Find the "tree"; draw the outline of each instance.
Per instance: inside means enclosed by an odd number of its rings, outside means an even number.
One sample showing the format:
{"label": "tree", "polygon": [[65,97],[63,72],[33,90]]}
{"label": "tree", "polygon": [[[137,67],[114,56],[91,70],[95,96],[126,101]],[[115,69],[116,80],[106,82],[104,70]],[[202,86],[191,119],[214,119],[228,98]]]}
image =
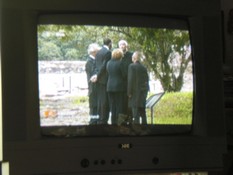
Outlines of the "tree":
{"label": "tree", "polygon": [[126,30],[119,29],[119,32],[125,33],[133,48],[137,50],[137,49],[142,50],[146,58],[143,60],[146,65],[150,71],[154,73],[155,78],[159,79],[162,85],[164,90],[169,92],[174,91],[180,91],[183,85],[184,74],[190,62],[191,64],[190,43],[189,36],[187,31],[178,30],[158,29],[155,30],[151,28],[132,28],[126,32]]}
{"label": "tree", "polygon": [[53,43],[49,42],[47,43],[42,44],[44,45],[40,45],[38,49],[39,55],[38,54],[39,60],[61,60],[62,54],[62,53],[59,47]]}

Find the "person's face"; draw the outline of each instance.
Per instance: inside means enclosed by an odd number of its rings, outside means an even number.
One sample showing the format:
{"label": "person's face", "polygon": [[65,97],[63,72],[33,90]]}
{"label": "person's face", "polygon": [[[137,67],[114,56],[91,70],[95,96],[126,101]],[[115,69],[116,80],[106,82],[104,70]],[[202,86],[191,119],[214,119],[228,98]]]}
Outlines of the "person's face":
{"label": "person's face", "polygon": [[121,48],[124,53],[127,49],[127,45],[125,43],[121,43],[119,46],[120,50]]}
{"label": "person's face", "polygon": [[99,50],[95,50],[92,55],[94,56],[94,59],[96,55],[98,51]]}

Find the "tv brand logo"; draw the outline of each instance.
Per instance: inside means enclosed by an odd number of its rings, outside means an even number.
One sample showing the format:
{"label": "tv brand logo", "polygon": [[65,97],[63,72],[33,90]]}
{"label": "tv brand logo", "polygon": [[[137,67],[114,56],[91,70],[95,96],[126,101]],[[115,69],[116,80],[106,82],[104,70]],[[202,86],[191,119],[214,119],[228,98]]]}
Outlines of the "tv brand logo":
{"label": "tv brand logo", "polygon": [[122,149],[131,149],[132,148],[132,144],[128,143],[121,143],[123,144],[119,144],[119,148]]}

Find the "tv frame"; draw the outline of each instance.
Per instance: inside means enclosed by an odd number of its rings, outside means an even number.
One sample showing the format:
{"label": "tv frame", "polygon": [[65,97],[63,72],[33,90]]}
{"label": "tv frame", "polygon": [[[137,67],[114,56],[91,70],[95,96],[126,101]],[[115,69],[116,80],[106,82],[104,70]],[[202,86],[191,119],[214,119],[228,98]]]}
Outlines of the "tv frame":
{"label": "tv frame", "polygon": [[[222,155],[226,152],[224,118],[222,74],[221,21],[220,4],[218,0],[191,1],[179,0],[158,0],[134,1],[128,0],[118,1],[117,5],[110,5],[108,1],[81,0],[79,1],[65,0],[57,2],[40,0],[36,1],[26,0],[22,3],[15,0],[3,0],[2,5],[1,30],[2,96],[3,126],[3,162],[9,162],[10,168],[10,174],[25,175],[38,174],[64,174],[68,175],[79,174],[125,174],[186,171],[216,171],[222,169]],[[39,117],[37,57],[36,32],[38,17],[43,14],[61,14],[84,13],[98,13],[122,15],[126,14],[133,15],[142,14],[146,16],[155,15],[169,17],[179,17],[188,19],[190,25],[194,55],[195,87],[195,105],[192,134],[187,135],[174,135],[139,137],[101,137],[79,138],[59,138],[43,137],[40,132]]]}

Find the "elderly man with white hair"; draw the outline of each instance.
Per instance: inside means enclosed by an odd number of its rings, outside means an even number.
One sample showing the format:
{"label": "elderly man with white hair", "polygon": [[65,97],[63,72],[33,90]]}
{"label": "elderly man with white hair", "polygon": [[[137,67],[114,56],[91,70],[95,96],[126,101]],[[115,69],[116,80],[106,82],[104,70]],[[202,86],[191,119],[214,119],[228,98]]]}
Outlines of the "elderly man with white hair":
{"label": "elderly man with white hair", "polygon": [[100,47],[97,43],[93,43],[88,46],[88,51],[87,49],[88,54],[87,63],[86,61],[85,69],[87,76],[88,90],[89,102],[89,106],[90,124],[97,124],[98,117],[97,110],[97,95],[96,82],[91,82],[91,78],[95,73],[95,57],[98,51],[100,50]]}
{"label": "elderly man with white hair", "polygon": [[[124,86],[123,93],[123,110],[123,114],[120,116],[126,120],[131,118],[132,114],[131,113],[131,109],[128,108],[128,101],[127,90],[128,72],[128,68],[129,66],[132,62],[132,55],[133,53],[128,50],[128,44],[126,40],[120,40],[118,43],[118,47],[123,51],[123,55],[124,54],[122,59],[121,62],[122,65],[121,66],[124,80],[123,85]],[[132,121],[125,121],[125,123],[129,123]]]}
{"label": "elderly man with white hair", "polygon": [[[144,58],[144,56],[141,52],[137,51],[133,53],[132,59],[133,63],[129,65],[128,82],[128,89],[129,103],[129,107],[131,107],[133,116],[132,115],[133,124],[147,124],[146,110],[145,109],[146,104],[146,100],[149,89],[149,78],[148,74],[147,69],[140,61]],[[141,122],[140,120],[141,117]]]}

